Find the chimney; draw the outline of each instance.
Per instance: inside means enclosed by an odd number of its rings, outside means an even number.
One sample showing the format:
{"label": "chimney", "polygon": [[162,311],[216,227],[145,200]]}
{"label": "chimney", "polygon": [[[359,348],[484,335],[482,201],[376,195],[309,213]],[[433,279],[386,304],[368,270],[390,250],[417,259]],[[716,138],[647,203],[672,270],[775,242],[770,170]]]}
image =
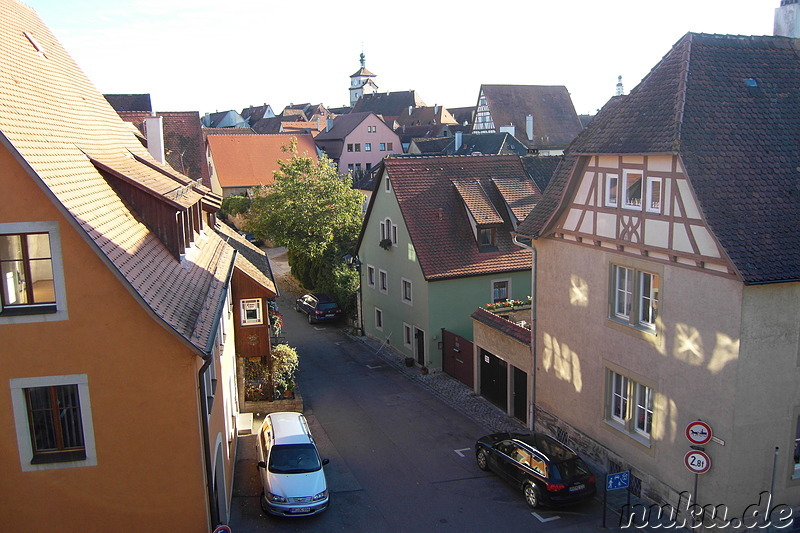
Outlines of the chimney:
{"label": "chimney", "polygon": [[510,135],[515,136],[515,125],[511,124],[507,126],[502,126],[498,129],[500,133],[506,132],[504,133],[509,133]]}
{"label": "chimney", "polygon": [[434,115],[438,114],[439,110],[439,108],[438,104],[435,104],[434,107]]}
{"label": "chimney", "polygon": [[145,133],[147,141],[147,148],[150,153],[159,163],[164,164],[165,162],[165,153],[163,129],[163,117],[158,116],[144,119],[145,127]]}
{"label": "chimney", "polygon": [[532,115],[528,114],[526,117],[526,132],[527,138],[530,142],[531,141],[533,140],[534,128],[533,129],[534,120]]}
{"label": "chimney", "polygon": [[457,153],[462,144],[463,140],[463,132],[459,131],[455,131],[454,149],[454,153]]}
{"label": "chimney", "polygon": [[774,27],[773,35],[777,36],[784,36],[794,38],[800,38],[800,3],[796,0],[781,0],[781,6],[775,10]]}
{"label": "chimney", "polygon": [[333,118],[329,118],[326,120],[326,124],[325,131],[328,132],[332,129],[333,123],[334,122]]}
{"label": "chimney", "polygon": [[408,108],[408,115],[410,116],[412,114],[413,106],[409,105]]}

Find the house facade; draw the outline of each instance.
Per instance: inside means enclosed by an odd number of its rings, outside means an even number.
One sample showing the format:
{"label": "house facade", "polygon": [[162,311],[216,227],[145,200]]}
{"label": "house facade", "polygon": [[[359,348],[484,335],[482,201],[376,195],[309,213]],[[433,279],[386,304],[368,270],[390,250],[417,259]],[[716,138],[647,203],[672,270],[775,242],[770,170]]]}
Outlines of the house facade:
{"label": "house facade", "polygon": [[[9,15],[0,26],[0,108],[0,173],[5,191],[16,199],[0,211],[0,335],[4,340],[0,358],[0,427],[6,436],[0,445],[0,487],[7,510],[4,528],[23,531],[110,531],[158,529],[205,532],[228,520],[235,462],[238,407],[233,307],[241,304],[231,289],[237,254],[213,228],[221,199],[201,184],[154,160],[135,134],[81,72],[33,10],[15,0],[0,0],[0,11]],[[47,512],[41,511],[43,494],[47,501]]]}
{"label": "house facade", "polygon": [[390,345],[395,351],[422,366],[442,368],[443,334],[451,334],[469,341],[472,337],[472,325],[469,315],[475,308],[488,302],[525,297],[530,294],[529,251],[514,245],[509,237],[511,229],[535,203],[540,191],[525,173],[517,156],[464,156],[460,157],[407,157],[386,159],[372,195],[360,236],[357,253],[361,264],[361,303],[363,327],[367,335]]}
{"label": "house facade", "polygon": [[351,173],[354,177],[358,178],[376,168],[383,158],[392,154],[403,153],[399,137],[377,115],[368,112],[362,113],[354,113],[336,117],[333,121],[329,121],[329,128],[325,131],[318,134],[314,139],[318,147],[324,152],[337,164],[338,172],[342,174]]}
{"label": "house facade", "polygon": [[[785,192],[797,187],[800,137],[795,109],[800,99],[800,65],[795,42],[787,38],[686,34],[629,95],[613,98],[570,146],[545,195],[518,230],[516,238],[534,247],[535,317],[533,334],[535,427],[570,441],[602,471],[630,471],[635,494],[677,509],[683,493],[702,505],[726,506],[729,518],[738,517],[766,491],[772,491],[774,504],[800,505],[800,471],[795,443],[800,434],[800,353],[800,249],[794,237],[800,217],[800,199]],[[725,519],[708,508],[704,519],[719,525]],[[698,427],[712,430],[698,445],[699,435]]]}

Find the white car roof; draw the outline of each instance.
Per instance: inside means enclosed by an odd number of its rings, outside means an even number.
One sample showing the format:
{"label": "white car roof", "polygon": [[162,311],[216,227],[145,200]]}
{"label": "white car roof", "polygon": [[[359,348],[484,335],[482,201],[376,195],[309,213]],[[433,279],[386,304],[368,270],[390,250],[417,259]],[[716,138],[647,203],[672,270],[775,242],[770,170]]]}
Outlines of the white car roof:
{"label": "white car roof", "polygon": [[301,413],[293,412],[279,412],[269,414],[268,417],[271,423],[273,436],[276,445],[289,444],[303,444],[312,442],[312,440],[306,419]]}

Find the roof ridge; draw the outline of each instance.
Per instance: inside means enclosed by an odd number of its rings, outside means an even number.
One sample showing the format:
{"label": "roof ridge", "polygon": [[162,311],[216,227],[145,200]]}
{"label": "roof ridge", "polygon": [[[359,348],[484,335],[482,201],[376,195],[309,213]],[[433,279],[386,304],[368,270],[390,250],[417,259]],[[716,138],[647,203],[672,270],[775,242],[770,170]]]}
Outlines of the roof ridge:
{"label": "roof ridge", "polygon": [[691,59],[691,52],[693,41],[693,34],[689,31],[681,41],[684,41],[681,62],[681,74],[678,83],[675,106],[674,121],[675,128],[674,135],[672,142],[672,149],[676,152],[680,150],[683,119],[688,84],[689,66]]}

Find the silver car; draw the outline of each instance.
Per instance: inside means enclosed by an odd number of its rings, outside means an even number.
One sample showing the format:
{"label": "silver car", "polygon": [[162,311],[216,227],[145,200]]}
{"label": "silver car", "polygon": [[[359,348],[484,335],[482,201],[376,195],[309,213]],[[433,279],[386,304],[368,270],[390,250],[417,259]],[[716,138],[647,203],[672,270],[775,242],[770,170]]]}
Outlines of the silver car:
{"label": "silver car", "polygon": [[261,506],[266,513],[283,516],[306,516],[320,513],[328,507],[329,497],[323,466],[328,464],[328,460],[320,458],[306,420],[302,414],[294,412],[279,412],[267,415],[258,433],[258,466],[263,488],[260,498]]}

